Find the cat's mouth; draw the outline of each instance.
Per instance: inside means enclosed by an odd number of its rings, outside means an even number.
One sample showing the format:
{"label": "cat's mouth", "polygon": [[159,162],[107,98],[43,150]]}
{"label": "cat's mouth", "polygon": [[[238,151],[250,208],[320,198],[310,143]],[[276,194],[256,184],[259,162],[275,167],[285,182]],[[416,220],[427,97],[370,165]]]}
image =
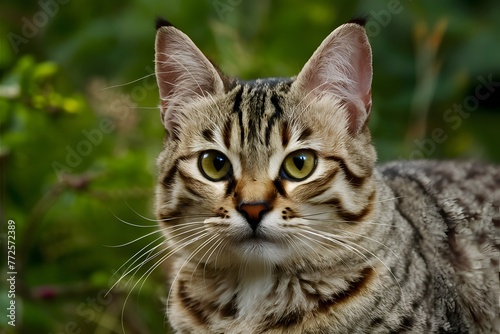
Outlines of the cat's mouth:
{"label": "cat's mouth", "polygon": [[274,240],[268,236],[267,236],[262,233],[252,232],[252,233],[246,236],[235,241],[236,244],[242,244],[240,243],[251,244],[275,243],[274,242]]}
{"label": "cat's mouth", "polygon": [[282,263],[291,256],[290,249],[283,242],[283,240],[276,240],[268,236],[253,234],[236,242],[233,242],[231,246],[233,254],[237,257],[232,260],[245,264],[245,266],[250,266],[254,264],[258,266],[265,265],[265,266],[272,265],[276,265]]}
{"label": "cat's mouth", "polygon": [[234,245],[238,251],[242,251],[243,253],[250,254],[261,254],[265,252],[270,249],[274,248],[279,247],[276,243],[268,239],[260,237],[252,237],[244,240]]}
{"label": "cat's mouth", "polygon": [[283,241],[272,237],[264,233],[256,231],[250,234],[245,237],[240,239],[233,242],[233,247],[241,250],[242,248],[245,252],[250,251],[262,251],[266,249],[274,249],[283,247]]}

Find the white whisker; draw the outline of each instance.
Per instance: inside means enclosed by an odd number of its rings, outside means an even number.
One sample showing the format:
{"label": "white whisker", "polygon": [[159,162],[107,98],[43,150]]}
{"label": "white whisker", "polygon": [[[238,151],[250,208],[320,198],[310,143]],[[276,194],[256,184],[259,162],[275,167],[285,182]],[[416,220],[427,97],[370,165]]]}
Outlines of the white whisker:
{"label": "white whisker", "polygon": [[[214,243],[208,248],[203,256],[201,256],[193,270],[191,276],[191,281],[193,280],[193,276],[197,268],[202,261],[203,261],[204,255],[206,255],[210,250],[218,245],[218,243]],[[207,240],[201,245],[200,244],[198,252],[204,247],[210,243],[218,237],[217,235],[213,235],[212,237]],[[205,280],[205,270],[203,272],[204,282]],[[204,267],[205,268],[206,268],[206,262]]]}
{"label": "white whisker", "polygon": [[318,255],[319,259],[321,256],[317,250],[308,243],[301,239],[299,238],[301,237],[306,239],[318,245],[324,249],[324,250],[333,253],[347,268],[347,265],[343,259],[336,253],[335,253],[334,249],[326,247],[326,245],[322,242],[318,242],[317,240],[305,235],[305,234],[299,232],[298,234],[297,232],[297,239],[307,246]]}
{"label": "white whisker", "polygon": [[[325,239],[336,245],[346,248],[356,253],[357,254],[366,261],[369,261],[368,257],[357,249],[352,247],[352,245],[347,244],[346,240],[342,239],[340,239],[338,235],[328,234],[331,236],[327,236],[304,228],[303,232],[305,232],[315,236],[318,237]],[[322,241],[313,239],[325,246],[332,246]]]}
{"label": "white whisker", "polygon": [[160,109],[159,106],[147,107],[149,106],[132,106],[128,108],[133,109],[138,109],[149,110],[153,110],[158,111]]}
{"label": "white whisker", "polygon": [[[210,260],[210,259],[215,252],[217,250],[218,250],[220,245],[224,243],[224,240],[219,238],[219,240],[207,250],[207,254],[213,247],[213,249],[210,253],[205,261],[203,272],[203,277],[205,282],[205,277],[206,269],[207,265]],[[200,260],[201,262],[201,259]],[[206,283],[205,284],[206,286]]]}
{"label": "white whisker", "polygon": [[103,245],[106,247],[117,248],[126,246],[136,242],[154,234],[159,233],[161,233],[161,230],[155,230],[130,241],[123,244],[115,245]]}
{"label": "white whisker", "polygon": [[[115,275],[116,274],[126,265],[135,258],[137,257],[138,258],[134,261],[133,261],[131,265],[135,263],[146,254],[157,248],[160,245],[164,243],[162,242],[161,242],[157,245],[149,250],[149,252],[146,252],[139,256],[138,255],[154,243],[161,239],[163,239],[163,235],[161,235],[161,236],[155,239],[142,248],[138,251],[115,271]],[[124,271],[128,271],[129,267]]]}
{"label": "white whisker", "polygon": [[[168,301],[172,292],[172,289],[176,281],[185,265],[189,263],[193,258],[202,248],[206,244],[207,240],[204,242],[195,249],[195,251],[188,256],[178,271],[173,280],[170,288],[169,291],[167,299],[167,314],[168,312],[168,305],[169,305]],[[217,238],[217,235],[213,235],[213,236],[209,238],[210,242],[214,239]],[[204,236],[208,236],[208,233],[205,233]]]}
{"label": "white whisker", "polygon": [[[344,234],[350,234],[355,236],[358,237],[366,239],[376,243],[383,247],[393,254],[395,257],[399,259],[399,255],[394,252],[394,251],[384,244],[377,240],[369,237],[365,235],[359,234],[351,231],[338,229],[330,227],[328,228],[331,230],[333,230],[338,231]],[[322,227],[325,225],[316,225]],[[315,225],[313,224],[309,224],[313,226]]]}
{"label": "white whisker", "polygon": [[149,74],[134,80],[126,83],[109,86],[101,89],[101,91],[102,91],[115,88],[126,86],[142,80],[144,79],[155,75],[155,73],[151,73]]}
{"label": "white whisker", "polygon": [[[133,268],[129,269],[133,264],[137,262],[137,258],[127,269],[125,273],[114,283],[108,291],[108,293],[118,284],[119,284],[121,280],[132,272],[138,270],[146,263],[159,256],[163,251],[161,251],[152,256],[149,256],[140,263],[134,266]],[[186,243],[175,249],[170,251],[167,255],[169,256],[174,253],[178,250],[184,247],[191,242],[196,241],[196,237],[198,234],[204,233],[204,231],[199,231],[192,234],[188,235],[182,238],[178,241],[173,244],[174,245],[181,243],[185,240],[192,239]],[[202,229],[203,227],[192,229],[179,234],[179,235],[186,234],[190,233],[196,230]],[[162,242],[149,251],[150,254],[154,250],[166,242]],[[147,252],[140,256],[139,259],[145,255],[149,253]],[[193,235],[195,238],[193,239]],[[131,260],[127,261],[128,262]]]}
{"label": "white whisker", "polygon": [[[180,246],[170,251],[154,263],[152,267],[147,270],[137,281],[132,287],[124,302],[122,309],[122,328],[123,326],[123,320],[124,310],[131,293],[135,288],[141,281],[145,282],[152,272],[162,264],[166,259],[179,250],[190,244],[197,242],[198,240],[206,235],[207,232],[201,231],[197,233],[202,234],[193,238],[192,236],[188,236],[183,239],[190,239],[186,242],[185,242]],[[146,260],[148,261],[151,260],[151,257]],[[158,252],[155,256],[162,253]],[[142,284],[141,287],[142,289]]]}
{"label": "white whisker", "polygon": [[[387,264],[383,261],[375,254],[364,247],[351,241],[346,239],[342,239],[341,242],[345,246],[349,246],[354,252],[354,250],[362,254],[359,250],[354,247],[357,247],[368,254],[373,257],[385,267],[392,277],[394,281],[398,286],[400,290],[402,299],[404,304],[406,304],[404,294],[401,286],[399,282],[394,274]],[[333,238],[337,238],[338,236],[330,233],[326,233],[330,236],[323,235],[319,233],[315,233],[316,235],[325,239],[333,242]],[[363,253],[363,257],[368,261],[368,258]],[[312,231],[305,230],[304,231],[310,232]],[[335,240],[339,241],[338,239]]]}
{"label": "white whisker", "polygon": [[118,217],[114,212],[110,211],[113,216],[121,222],[125,224],[130,226],[144,228],[144,227],[148,228],[156,228],[157,226],[156,224],[146,225],[140,225],[131,223],[124,220]]}

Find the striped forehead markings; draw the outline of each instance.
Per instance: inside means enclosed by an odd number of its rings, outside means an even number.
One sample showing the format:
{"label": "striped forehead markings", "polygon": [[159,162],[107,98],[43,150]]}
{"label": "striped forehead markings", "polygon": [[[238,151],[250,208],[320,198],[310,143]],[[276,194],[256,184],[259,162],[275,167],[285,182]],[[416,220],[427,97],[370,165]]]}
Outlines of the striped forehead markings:
{"label": "striped forehead markings", "polygon": [[280,101],[279,97],[275,94],[273,94],[270,99],[272,104],[274,108],[274,112],[270,119],[269,119],[265,134],[265,143],[268,147],[270,143],[270,139],[271,129],[278,119],[282,117],[283,111],[280,105]]}
{"label": "striped forehead markings", "polygon": [[233,120],[230,116],[226,121],[222,133],[224,144],[228,150],[230,149],[231,145],[231,141],[230,139],[232,131],[232,122]]}
{"label": "striped forehead markings", "polygon": [[[289,87],[288,83],[281,85],[273,85],[271,86],[267,83],[252,82],[251,84],[247,83],[238,86],[234,99],[233,108],[233,113],[237,113],[240,131],[240,143],[243,147],[245,140],[255,140],[261,142],[269,147],[272,130],[284,113],[281,104],[282,98],[278,93],[286,93]],[[225,135],[230,134],[226,131],[223,131]],[[272,107],[274,110],[268,110]]]}
{"label": "striped forehead markings", "polygon": [[240,130],[240,136],[241,145],[243,145],[245,136],[244,137],[243,120],[243,114],[241,108],[242,96],[244,88],[244,86],[239,86],[239,87],[234,99],[233,109],[233,113],[238,113],[238,117]]}
{"label": "striped forehead markings", "polygon": [[266,105],[267,95],[268,88],[259,86],[257,87],[251,87],[254,89],[249,89],[247,93],[247,117],[248,127],[247,125],[248,133],[248,139],[259,139],[259,133],[261,130],[262,123],[262,119],[266,112]]}

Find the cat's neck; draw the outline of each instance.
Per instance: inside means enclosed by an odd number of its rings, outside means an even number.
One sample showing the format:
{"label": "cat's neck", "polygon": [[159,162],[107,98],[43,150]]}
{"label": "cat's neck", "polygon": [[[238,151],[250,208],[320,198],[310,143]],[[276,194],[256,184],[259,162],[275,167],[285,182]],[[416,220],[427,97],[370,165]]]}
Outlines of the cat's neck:
{"label": "cat's neck", "polygon": [[[258,274],[247,271],[236,272],[205,271],[196,269],[189,275],[180,275],[191,279],[174,281],[174,289],[179,297],[177,304],[172,305],[173,309],[186,311],[191,318],[201,315],[200,320],[207,326],[222,326],[221,331],[229,332],[225,326],[234,326],[248,329],[248,332],[262,332],[263,328],[286,328],[295,323],[300,323],[307,318],[312,321],[308,314],[314,314],[318,319],[325,317],[331,308],[341,304],[350,298],[366,299],[370,290],[370,286],[377,285],[380,280],[378,275],[386,269],[378,263],[365,263],[365,266],[353,267],[348,270],[332,267],[293,273],[288,270],[265,271]],[[264,327],[253,328],[257,324]]]}

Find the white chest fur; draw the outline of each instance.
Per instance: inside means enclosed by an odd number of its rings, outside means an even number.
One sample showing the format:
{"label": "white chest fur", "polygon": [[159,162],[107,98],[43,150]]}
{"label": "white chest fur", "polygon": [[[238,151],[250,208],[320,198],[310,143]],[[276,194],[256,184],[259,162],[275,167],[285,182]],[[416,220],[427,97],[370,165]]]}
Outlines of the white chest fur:
{"label": "white chest fur", "polygon": [[238,316],[242,319],[255,314],[257,310],[261,308],[269,298],[275,283],[272,273],[268,272],[261,272],[258,274],[253,274],[240,278],[237,289],[237,300]]}

